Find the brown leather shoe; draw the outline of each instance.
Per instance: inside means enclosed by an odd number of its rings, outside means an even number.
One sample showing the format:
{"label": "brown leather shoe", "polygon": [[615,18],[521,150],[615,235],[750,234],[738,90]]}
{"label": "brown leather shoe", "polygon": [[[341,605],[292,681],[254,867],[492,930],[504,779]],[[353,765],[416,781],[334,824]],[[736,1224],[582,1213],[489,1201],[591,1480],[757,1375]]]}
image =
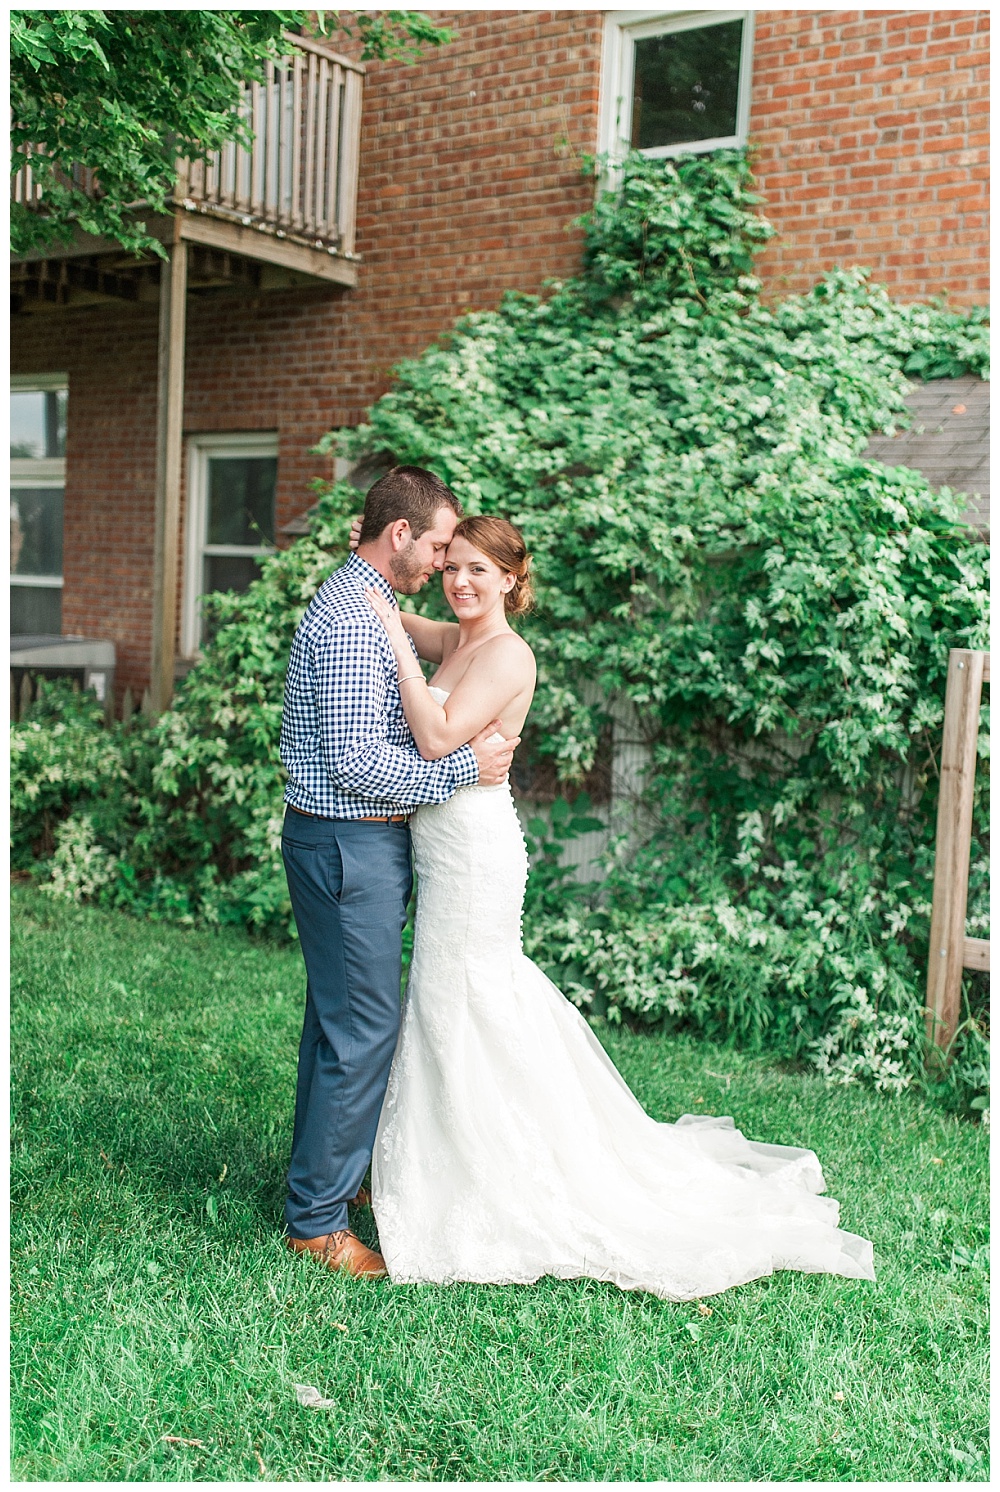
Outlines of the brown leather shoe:
{"label": "brown leather shoe", "polygon": [[305,1240],[286,1237],[286,1244],[291,1251],[298,1253],[310,1253],[333,1270],[364,1278],[385,1278],[388,1272],[381,1254],[368,1248],[350,1230],[339,1230],[329,1234]]}
{"label": "brown leather shoe", "polygon": [[371,1206],[371,1193],[366,1187],[362,1186],[355,1197],[347,1204],[357,1208]]}

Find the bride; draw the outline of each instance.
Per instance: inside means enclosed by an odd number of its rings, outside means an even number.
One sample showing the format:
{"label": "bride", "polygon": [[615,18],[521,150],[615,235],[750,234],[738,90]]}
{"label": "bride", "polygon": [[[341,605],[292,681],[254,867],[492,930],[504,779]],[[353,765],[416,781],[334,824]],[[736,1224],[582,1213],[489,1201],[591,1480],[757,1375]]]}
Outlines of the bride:
{"label": "bride", "polygon": [[[375,1145],[372,1198],[383,1256],[392,1281],[530,1283],[544,1276],[596,1278],[677,1301],[707,1296],[784,1268],[874,1279],[871,1243],[838,1228],[839,1203],[818,1195],[826,1184],[812,1151],[746,1140],[730,1119],[684,1116],[670,1124],[647,1117],[578,1011],[522,952],[520,918],[528,866],[525,846],[509,787],[461,787],[447,803],[419,807],[411,823],[418,901],[414,948],[402,1025]],[[520,531],[497,517],[463,519],[447,551],[442,585],[457,622],[443,623],[394,610],[376,591],[366,593],[394,648],[406,718],[423,757],[443,757],[495,718],[506,738],[520,733],[536,684],[534,655],[508,622],[532,602],[527,557]],[[408,631],[421,657],[438,667],[430,686],[414,670]]]}

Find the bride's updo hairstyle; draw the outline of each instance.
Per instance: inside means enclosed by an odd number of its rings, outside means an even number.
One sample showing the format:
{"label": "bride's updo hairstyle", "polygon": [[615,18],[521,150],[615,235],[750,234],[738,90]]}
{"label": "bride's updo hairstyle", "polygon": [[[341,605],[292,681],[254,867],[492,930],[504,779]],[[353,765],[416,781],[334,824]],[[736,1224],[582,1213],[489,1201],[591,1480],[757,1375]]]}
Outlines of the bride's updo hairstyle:
{"label": "bride's updo hairstyle", "polygon": [[515,585],[503,596],[506,616],[521,616],[530,609],[534,601],[534,594],[529,572],[531,559],[527,552],[522,534],[513,524],[499,517],[481,515],[463,518],[456,527],[454,537],[460,537],[496,563],[506,573],[514,573]]}

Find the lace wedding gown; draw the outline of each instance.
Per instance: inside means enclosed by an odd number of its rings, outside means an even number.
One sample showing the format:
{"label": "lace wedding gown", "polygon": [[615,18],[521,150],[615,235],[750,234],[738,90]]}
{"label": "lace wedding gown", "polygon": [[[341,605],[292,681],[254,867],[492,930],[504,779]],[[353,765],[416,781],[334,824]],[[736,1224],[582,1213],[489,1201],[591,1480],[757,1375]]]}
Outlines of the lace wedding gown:
{"label": "lace wedding gown", "polygon": [[706,1296],[783,1269],[874,1279],[871,1243],[838,1229],[839,1204],[816,1194],[825,1189],[821,1167],[811,1150],[747,1141],[729,1118],[684,1115],[672,1124],[648,1118],[578,1011],[521,951],[520,918],[528,858],[510,791],[505,787],[463,787],[445,804],[420,807],[411,823],[419,905],[405,1009],[373,1157],[373,1202],[381,1247],[392,1282],[530,1283],[544,1276],[597,1278],[678,1301]]}

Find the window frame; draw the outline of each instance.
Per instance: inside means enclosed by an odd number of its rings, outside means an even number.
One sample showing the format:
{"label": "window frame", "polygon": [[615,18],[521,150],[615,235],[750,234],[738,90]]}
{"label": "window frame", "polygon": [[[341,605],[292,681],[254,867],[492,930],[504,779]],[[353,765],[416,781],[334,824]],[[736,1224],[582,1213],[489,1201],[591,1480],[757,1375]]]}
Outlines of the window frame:
{"label": "window frame", "polygon": [[636,40],[743,20],[743,30],[738,88],[736,131],[733,135],[647,148],[639,152],[650,159],[664,159],[725,148],[742,148],[748,143],[753,60],[754,10],[696,10],[656,12],[642,11],[616,11],[606,14],[602,60],[598,153],[608,158],[613,171],[631,148],[632,112]]}
{"label": "window frame", "polygon": [[[11,501],[19,487],[62,489],[64,496],[64,527],[65,516],[66,456],[53,458],[11,458],[9,462],[9,486]],[[42,393],[66,391],[68,406],[69,376],[66,372],[30,375],[11,375],[9,381],[9,394],[38,392]],[[50,575],[9,574],[10,585],[35,589],[51,589],[64,590],[65,554],[64,548],[62,572],[58,576]]]}
{"label": "window frame", "polygon": [[206,556],[234,556],[263,557],[277,553],[277,544],[257,546],[235,545],[211,545],[207,543],[208,499],[208,463],[210,458],[228,454],[233,456],[279,458],[278,432],[247,432],[193,436],[188,439],[185,563],[181,628],[181,656],[188,659],[197,658],[200,652],[202,623],[201,608],[203,565]]}

